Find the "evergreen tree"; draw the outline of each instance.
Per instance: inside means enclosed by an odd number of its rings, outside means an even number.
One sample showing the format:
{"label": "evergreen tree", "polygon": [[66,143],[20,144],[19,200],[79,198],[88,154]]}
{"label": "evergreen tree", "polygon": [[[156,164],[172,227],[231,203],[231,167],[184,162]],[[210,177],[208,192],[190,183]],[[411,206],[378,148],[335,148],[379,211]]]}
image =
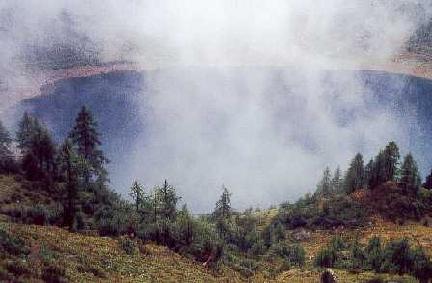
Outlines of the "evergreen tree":
{"label": "evergreen tree", "polygon": [[351,193],[358,189],[362,189],[364,187],[365,183],[365,174],[364,163],[362,154],[358,153],[353,159],[351,162],[345,177],[344,186],[344,188],[347,193]]}
{"label": "evergreen tree", "polygon": [[100,179],[105,179],[106,173],[104,166],[108,161],[105,157],[103,153],[99,148],[101,144],[98,131],[97,133],[97,124],[93,117],[92,113],[84,106],[83,106],[75,121],[75,125],[69,135],[73,143],[77,148],[77,152],[84,157],[90,166],[84,173],[84,178],[86,183],[89,183],[94,176]]}
{"label": "evergreen tree", "polygon": [[12,140],[9,133],[3,125],[1,121],[0,122],[0,173],[8,173],[11,171],[13,171],[14,163],[13,155],[10,149],[11,144]]}
{"label": "evergreen tree", "polygon": [[343,188],[343,180],[341,171],[339,165],[335,170],[335,172],[334,172],[331,184],[332,184],[332,191],[335,192],[339,193],[342,192]]}
{"label": "evergreen tree", "polygon": [[423,185],[426,189],[431,190],[432,188],[432,169],[430,173],[426,178],[425,183]]}
{"label": "evergreen tree", "polygon": [[133,198],[135,205],[136,212],[140,212],[144,199],[144,190],[141,184],[136,181],[135,180],[130,189],[130,196]]}
{"label": "evergreen tree", "polygon": [[324,170],[322,179],[320,181],[317,186],[316,194],[319,196],[326,197],[332,194],[332,179],[331,172],[329,167],[326,167]]}
{"label": "evergreen tree", "polygon": [[17,142],[22,154],[24,154],[30,150],[34,135],[36,134],[36,132],[41,126],[38,120],[35,118],[31,116],[26,112],[23,115],[23,116],[18,125],[18,132],[17,130],[16,136]]}
{"label": "evergreen tree", "polygon": [[417,193],[418,190],[421,184],[421,180],[417,164],[413,157],[411,153],[410,153],[405,156],[402,167],[401,168],[401,178],[400,182],[405,190],[408,192],[412,192]]}
{"label": "evergreen tree", "polygon": [[78,156],[74,150],[71,142],[68,138],[61,148],[59,155],[59,162],[60,172],[64,175],[66,182],[66,189],[67,193],[66,200],[64,206],[64,224],[70,228],[68,229],[73,229],[74,223],[76,216],[76,205],[78,197],[78,184],[79,162]]}
{"label": "evergreen tree", "polygon": [[56,163],[55,163],[56,147],[49,131],[45,126],[41,124],[37,118],[32,117],[26,113],[25,113],[19,125],[17,136],[18,146],[23,154],[21,166],[27,178],[34,180],[38,180],[49,177],[54,177]]}
{"label": "evergreen tree", "polygon": [[193,241],[194,231],[194,223],[193,218],[188,209],[187,208],[186,204],[184,204],[180,212],[179,213],[177,220],[179,227],[180,240],[186,245],[190,245]]}
{"label": "evergreen tree", "polygon": [[175,220],[177,209],[177,204],[180,199],[176,194],[175,188],[171,185],[168,184],[166,179],[161,187],[157,188],[156,193],[156,198],[159,203],[158,208],[159,210],[158,214],[164,218],[162,219],[169,220]]}
{"label": "evergreen tree", "polygon": [[383,183],[390,181],[396,181],[398,176],[398,170],[399,160],[400,156],[398,147],[395,142],[392,141],[386,146],[384,150],[381,150],[375,158],[373,162],[373,166],[368,164],[368,184],[371,189]]}
{"label": "evergreen tree", "polygon": [[375,160],[371,159],[370,160],[365,167],[365,185],[367,185],[369,189],[372,189],[372,185],[374,180],[374,161]]}
{"label": "evergreen tree", "polygon": [[223,186],[223,191],[221,196],[219,200],[216,202],[215,209],[213,213],[214,218],[219,219],[229,219],[231,216],[231,204],[230,200],[231,194],[225,186]]}
{"label": "evergreen tree", "polygon": [[383,152],[384,156],[384,165],[383,163],[384,169],[383,171],[384,175],[384,182],[391,181],[395,181],[397,177],[397,173],[399,162],[400,155],[399,153],[399,149],[395,142],[391,141],[386,147]]}
{"label": "evergreen tree", "polygon": [[231,194],[225,186],[223,186],[223,190],[222,194],[220,198],[216,203],[215,208],[213,214],[213,218],[216,223],[216,229],[219,235],[223,240],[227,237],[229,230],[229,224],[231,221],[231,216],[232,212],[230,198]]}

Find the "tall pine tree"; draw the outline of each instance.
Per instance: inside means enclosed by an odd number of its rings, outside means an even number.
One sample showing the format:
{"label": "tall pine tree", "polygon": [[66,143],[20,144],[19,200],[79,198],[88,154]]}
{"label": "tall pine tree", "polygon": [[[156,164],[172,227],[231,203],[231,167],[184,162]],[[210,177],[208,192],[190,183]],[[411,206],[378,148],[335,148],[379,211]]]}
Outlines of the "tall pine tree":
{"label": "tall pine tree", "polygon": [[411,153],[408,153],[404,158],[404,160],[401,169],[401,177],[400,182],[403,187],[406,191],[407,192],[413,193],[417,193],[419,189],[421,184],[421,180],[417,164],[413,157]]}
{"label": "tall pine tree", "polygon": [[397,178],[397,173],[399,162],[400,155],[399,153],[399,149],[395,142],[391,141],[386,147],[383,152],[384,156],[384,165],[383,163],[384,168],[383,172],[384,176],[384,182],[389,181],[395,181]]}
{"label": "tall pine tree", "polygon": [[3,125],[3,124],[0,120],[0,173],[8,173],[14,170],[14,160],[13,155],[10,148],[12,141],[12,140],[9,133]]}
{"label": "tall pine tree", "polygon": [[432,169],[430,173],[426,178],[425,183],[423,185],[426,189],[431,190],[432,190]]}
{"label": "tall pine tree", "polygon": [[68,138],[64,143],[59,153],[59,166],[60,171],[64,178],[66,182],[66,198],[64,204],[64,224],[72,230],[74,226],[77,208],[76,207],[78,200],[79,195],[78,191],[79,187],[78,181],[79,167],[79,160],[78,156],[74,150],[72,143]]}
{"label": "tall pine tree", "polygon": [[84,172],[84,179],[86,183],[89,183],[92,178],[95,177],[104,182],[107,174],[104,166],[108,161],[100,148],[101,143],[97,129],[97,124],[93,117],[92,113],[84,106],[83,106],[75,121],[75,125],[69,135],[74,145],[76,146],[78,154],[82,155],[90,166]]}
{"label": "tall pine tree", "polygon": [[24,113],[23,117],[20,122],[18,127],[17,136],[18,147],[20,148],[22,156],[22,168],[28,179],[34,180],[38,180],[49,177],[53,177],[55,170],[56,163],[55,165],[56,146],[48,129],[44,125],[40,123],[38,119],[29,115],[28,113]]}
{"label": "tall pine tree", "polygon": [[360,189],[364,188],[365,184],[365,176],[364,163],[362,154],[358,153],[353,159],[351,162],[345,177],[344,186],[344,188],[347,193],[351,193],[358,189]]}
{"label": "tall pine tree", "polygon": [[320,197],[327,197],[333,193],[332,188],[332,179],[331,172],[329,167],[326,167],[324,170],[322,178],[319,183],[318,183],[316,192],[315,194]]}
{"label": "tall pine tree", "polygon": [[342,173],[340,167],[338,166],[335,170],[333,176],[331,184],[332,184],[332,191],[337,193],[341,193],[343,190],[343,182]]}

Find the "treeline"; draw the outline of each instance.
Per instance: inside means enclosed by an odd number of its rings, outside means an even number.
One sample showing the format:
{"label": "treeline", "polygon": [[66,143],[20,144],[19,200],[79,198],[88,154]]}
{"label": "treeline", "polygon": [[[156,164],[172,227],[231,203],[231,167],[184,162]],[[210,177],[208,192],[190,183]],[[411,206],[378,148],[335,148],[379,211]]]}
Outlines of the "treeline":
{"label": "treeline", "polygon": [[[321,180],[317,186],[316,195],[327,197],[334,194],[343,193],[349,194],[362,189],[368,189],[372,190],[382,184],[388,182],[395,182],[408,193],[416,194],[422,185],[417,163],[410,152],[403,159],[402,165],[400,162],[400,156],[399,149],[395,142],[390,142],[385,148],[379,151],[379,153],[366,164],[361,153],[356,154],[351,161],[349,166],[344,175],[341,172],[340,167],[336,168],[333,177],[330,168],[325,169]],[[430,183],[432,174],[427,177]],[[425,186],[430,190],[431,184]]]}
{"label": "treeline", "polygon": [[395,142],[390,142],[365,164],[363,155],[359,153],[355,155],[344,174],[339,167],[335,169],[333,175],[329,167],[325,168],[321,179],[314,194],[309,194],[294,203],[282,203],[279,215],[275,222],[280,223],[288,228],[307,227],[335,228],[341,226],[348,227],[366,225],[369,216],[377,214],[394,221],[403,222],[408,219],[421,220],[432,208],[432,173],[426,177],[426,181],[422,185],[417,163],[411,153],[406,154],[401,164],[399,149]]}
{"label": "treeline", "polygon": [[19,123],[14,140],[2,125],[0,129],[0,146],[1,174],[15,174],[17,180],[23,179],[20,184],[32,192],[48,193],[54,204],[33,203],[29,206],[17,205],[2,211],[21,223],[63,226],[75,232],[92,230],[104,236],[128,236],[121,246],[128,252],[133,251],[136,240],[146,242],[151,241],[169,247],[175,251],[199,261],[206,266],[216,269],[222,263],[233,268],[248,277],[258,270],[263,259],[273,263],[271,268],[265,271],[271,276],[292,266],[302,266],[305,261],[305,250],[299,245],[287,243],[284,226],[260,225],[260,216],[251,209],[241,213],[235,212],[231,206],[231,194],[227,188],[223,187],[220,199],[216,201],[214,210],[211,214],[194,217],[186,206],[179,208],[180,197],[175,188],[166,181],[151,189],[146,189],[137,181],[133,182],[130,191],[132,202],[123,199],[108,188],[108,175],[105,167],[108,161],[101,149],[101,140],[93,114],[84,106],[76,117],[75,123],[62,144],[56,144],[48,128],[37,118],[25,113]]}

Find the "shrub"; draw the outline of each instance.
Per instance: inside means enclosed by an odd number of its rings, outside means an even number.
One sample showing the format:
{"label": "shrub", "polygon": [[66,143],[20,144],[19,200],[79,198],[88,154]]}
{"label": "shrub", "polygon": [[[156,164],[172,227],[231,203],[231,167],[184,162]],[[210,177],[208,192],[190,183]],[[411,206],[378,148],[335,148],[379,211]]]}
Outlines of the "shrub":
{"label": "shrub", "polygon": [[320,250],[317,255],[315,259],[315,265],[319,267],[328,268],[333,268],[337,260],[337,252],[330,246],[328,247]]}
{"label": "shrub", "polygon": [[367,263],[369,267],[370,268],[376,272],[380,272],[383,261],[383,253],[380,238],[376,237],[374,237],[369,240],[368,244],[365,249],[365,251],[367,259]]}
{"label": "shrub", "polygon": [[24,256],[28,254],[29,252],[28,248],[25,246],[24,241],[12,235],[11,235],[4,230],[0,228],[0,251],[9,253],[10,254],[18,256]]}
{"label": "shrub", "polygon": [[65,268],[60,266],[54,265],[50,265],[44,269],[42,274],[42,278],[45,282],[60,283],[64,283],[68,282],[67,278],[66,277],[66,273]]}
{"label": "shrub", "polygon": [[131,255],[135,254],[136,250],[136,243],[132,240],[129,238],[120,238],[119,243],[120,246],[123,251],[125,251],[126,254]]}
{"label": "shrub", "polygon": [[365,269],[366,267],[367,256],[366,256],[365,252],[358,241],[359,240],[355,240],[352,245],[351,248],[350,254],[351,258],[351,264],[350,268],[353,269]]}
{"label": "shrub", "polygon": [[415,276],[421,283],[425,282],[429,282],[427,281],[432,278],[432,264],[430,260],[421,248],[417,248],[412,251],[412,260],[413,264],[411,268],[411,274]]}
{"label": "shrub", "polygon": [[292,245],[288,245],[284,243],[276,243],[271,246],[270,251],[273,254],[281,257],[291,266],[298,266],[300,267],[304,265],[305,261],[305,251],[303,247],[301,245],[297,244]]}
{"label": "shrub", "polygon": [[413,262],[413,255],[412,255],[409,243],[407,239],[401,239],[403,240],[392,241],[387,244],[384,250],[384,265],[383,269],[388,272],[393,272],[397,273],[401,275],[405,273],[409,273],[411,269]]}
{"label": "shrub", "polygon": [[36,204],[36,205],[32,207],[22,206],[15,206],[7,211],[5,212],[9,215],[17,222],[26,224],[45,225],[59,224],[62,220],[63,211],[60,206],[48,206],[40,204]]}
{"label": "shrub", "polygon": [[258,263],[254,260],[246,258],[236,258],[236,264],[232,265],[233,268],[238,271],[241,275],[245,277],[249,277],[253,276],[256,271],[258,267]]}

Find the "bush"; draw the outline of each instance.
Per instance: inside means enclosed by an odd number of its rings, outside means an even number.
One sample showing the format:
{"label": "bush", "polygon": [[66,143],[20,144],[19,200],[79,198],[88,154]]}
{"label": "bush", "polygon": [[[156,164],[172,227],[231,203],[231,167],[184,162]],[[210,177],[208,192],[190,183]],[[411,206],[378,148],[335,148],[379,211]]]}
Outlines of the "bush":
{"label": "bush", "polygon": [[412,251],[412,258],[413,264],[411,268],[411,274],[415,276],[421,283],[425,282],[429,282],[427,281],[432,278],[432,264],[430,260],[421,248],[417,248]]}
{"label": "bush", "polygon": [[45,282],[60,283],[64,283],[68,282],[67,278],[66,277],[66,273],[65,268],[60,266],[54,265],[50,265],[44,269],[42,274],[42,278]]}
{"label": "bush", "polygon": [[22,206],[16,206],[5,212],[9,215],[17,222],[26,224],[45,225],[61,224],[63,216],[63,209],[59,206],[48,206],[40,204],[36,204],[36,205],[32,207]]}
{"label": "bush", "polygon": [[320,250],[317,255],[315,259],[315,265],[319,267],[327,268],[331,268],[334,267],[337,260],[337,252],[330,246],[328,247]]}
{"label": "bush", "polygon": [[387,244],[384,250],[384,268],[383,266],[384,271],[397,273],[401,275],[405,273],[409,273],[413,264],[413,255],[411,251],[409,243],[407,239],[401,239],[403,240],[392,241]]}
{"label": "bush", "polygon": [[119,245],[123,251],[125,251],[126,254],[131,255],[135,254],[136,250],[136,243],[132,240],[128,238],[121,238],[119,241]]}
{"label": "bush", "polygon": [[28,249],[25,245],[24,241],[12,235],[11,235],[4,230],[0,228],[0,251],[2,251],[2,253],[8,253],[12,255],[19,256],[24,256],[30,253]]}
{"label": "bush", "polygon": [[270,251],[272,254],[281,257],[291,266],[296,266],[301,267],[304,265],[305,261],[305,252],[304,248],[300,245],[296,244],[292,245],[288,245],[284,243],[276,243],[271,246]]}
{"label": "bush", "polygon": [[367,257],[367,261],[368,267],[375,271],[376,272],[380,272],[383,261],[383,253],[380,238],[376,237],[374,237],[369,240],[368,244],[365,249],[365,252]]}

